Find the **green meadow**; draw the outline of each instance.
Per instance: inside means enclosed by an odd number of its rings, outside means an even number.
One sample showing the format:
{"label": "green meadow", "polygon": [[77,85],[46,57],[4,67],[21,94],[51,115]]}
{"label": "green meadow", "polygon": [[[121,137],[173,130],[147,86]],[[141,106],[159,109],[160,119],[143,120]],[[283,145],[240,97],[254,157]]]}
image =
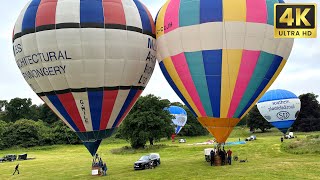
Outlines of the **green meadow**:
{"label": "green meadow", "polygon": [[[233,155],[237,155],[241,159],[247,158],[248,162],[242,163],[238,161],[233,161],[231,166],[224,166],[212,167],[204,158],[204,149],[212,147],[212,145],[194,145],[194,143],[203,142],[212,139],[212,136],[190,137],[186,137],[187,143],[180,144],[171,142],[170,140],[164,139],[157,143],[159,148],[150,148],[146,150],[119,150],[119,148],[130,145],[127,141],[112,138],[105,140],[101,145],[98,152],[107,163],[108,169],[107,176],[101,177],[97,177],[91,176],[91,165],[92,159],[85,147],[81,145],[59,145],[39,147],[35,147],[27,149],[11,149],[0,151],[0,156],[7,154],[17,154],[28,153],[28,157],[35,158],[31,160],[0,163],[0,179],[30,179],[34,180],[41,179],[145,179],[242,179],[320,179],[320,143],[319,136],[320,132],[304,133],[295,133],[298,138],[286,140],[281,144],[280,137],[281,133],[274,129],[269,132],[263,133],[255,133],[257,140],[249,142],[243,145],[238,145],[226,146],[225,148],[231,148]],[[151,152],[156,152],[160,154],[161,158],[161,165],[155,169],[139,170],[137,171],[133,170],[133,163],[141,156]],[[238,141],[239,138],[244,139],[250,135],[247,129],[236,128],[227,141]],[[20,175],[12,175],[16,163],[20,163]]]}

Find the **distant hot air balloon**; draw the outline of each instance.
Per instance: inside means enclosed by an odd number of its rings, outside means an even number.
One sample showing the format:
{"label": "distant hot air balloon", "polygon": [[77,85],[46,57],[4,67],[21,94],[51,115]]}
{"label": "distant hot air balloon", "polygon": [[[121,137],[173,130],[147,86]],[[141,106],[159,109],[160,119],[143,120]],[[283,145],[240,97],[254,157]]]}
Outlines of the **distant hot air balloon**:
{"label": "distant hot air balloon", "polygon": [[182,108],[178,106],[171,106],[165,110],[169,111],[169,113],[175,117],[172,121],[175,126],[175,134],[178,134],[182,128],[183,128],[187,121],[187,112]]}
{"label": "distant hot air balloon", "polygon": [[216,139],[220,143],[225,142],[233,128],[272,84],[284,66],[292,49],[293,39],[274,39],[274,3],[284,2],[280,0],[187,0],[170,0],[159,10],[156,21],[157,51],[157,57],[163,74],[175,92],[197,117],[200,122]]}
{"label": "distant hot air balloon", "polygon": [[293,93],[289,91],[280,89],[275,89],[277,90],[271,90],[265,93],[259,101],[258,100],[257,106],[260,113],[263,117],[275,127],[279,129],[284,135],[287,131],[292,125],[296,119],[300,111],[301,106],[300,99]]}
{"label": "distant hot air balloon", "polygon": [[15,24],[13,35],[13,48],[16,62],[24,78],[37,95],[78,135],[93,156],[96,152],[102,139],[109,137],[126,116],[147,84],[153,71],[155,63],[155,47],[154,22],[146,7],[138,0],[31,0],[22,11]]}

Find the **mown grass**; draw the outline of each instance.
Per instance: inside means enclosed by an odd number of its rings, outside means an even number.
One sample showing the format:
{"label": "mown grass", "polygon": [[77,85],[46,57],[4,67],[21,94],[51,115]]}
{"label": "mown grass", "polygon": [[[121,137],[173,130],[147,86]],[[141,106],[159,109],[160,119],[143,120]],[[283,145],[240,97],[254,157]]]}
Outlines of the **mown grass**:
{"label": "mown grass", "polygon": [[[281,133],[273,129],[266,133],[255,133],[257,140],[243,145],[232,145],[225,148],[231,148],[235,155],[238,155],[240,159],[248,159],[248,163],[233,162],[232,166],[212,167],[204,160],[203,149],[213,146],[211,145],[191,145],[198,142],[204,142],[212,138],[212,136],[191,137],[183,137],[187,139],[186,144],[173,143],[169,140],[164,139],[156,144],[163,144],[153,151],[161,154],[161,165],[155,169],[150,170],[136,171],[133,170],[133,163],[141,156],[151,151],[149,150],[139,150],[132,153],[128,153],[112,154],[111,151],[129,145],[126,141],[111,138],[103,142],[98,152],[102,155],[103,160],[107,160],[108,170],[108,176],[104,177],[93,177],[90,175],[91,171],[91,157],[85,148],[81,145],[61,145],[42,147],[38,147],[27,149],[12,149],[0,151],[0,156],[11,153],[19,154],[28,152],[28,156],[37,158],[33,160],[20,161],[20,175],[11,176],[17,162],[12,162],[0,163],[0,179],[89,179],[153,179],[260,179],[319,179],[320,169],[320,154],[294,154],[284,151],[281,147],[280,137]],[[244,139],[250,135],[247,129],[237,128],[231,135],[228,141],[238,141],[239,138]],[[320,132],[312,133],[294,133],[301,139],[305,139],[309,135],[316,135]],[[283,144],[295,141],[294,139],[286,140]]]}
{"label": "mown grass", "polygon": [[303,139],[297,138],[292,141],[283,143],[281,147],[282,150],[293,154],[319,154],[320,156],[320,135],[319,134],[311,135],[306,136],[306,138],[301,138]]}

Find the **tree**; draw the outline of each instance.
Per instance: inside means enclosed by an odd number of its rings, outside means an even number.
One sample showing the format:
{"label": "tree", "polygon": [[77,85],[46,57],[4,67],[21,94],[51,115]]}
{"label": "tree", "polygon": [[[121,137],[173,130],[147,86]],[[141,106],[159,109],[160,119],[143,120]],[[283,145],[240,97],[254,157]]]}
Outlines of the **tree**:
{"label": "tree", "polygon": [[266,130],[271,128],[272,126],[269,122],[264,119],[261,115],[256,105],[255,105],[250,111],[247,116],[247,126],[251,128],[249,129],[259,129],[263,132],[267,131]]}
{"label": "tree", "polygon": [[31,120],[21,119],[12,124],[9,125],[3,133],[3,142],[5,143],[4,147],[8,148],[9,147],[15,146],[30,147],[38,145],[40,145],[39,141],[41,137],[38,127],[38,126],[35,121]]}
{"label": "tree", "polygon": [[60,120],[58,121],[57,121],[52,124],[52,128],[51,128],[53,136],[52,134],[52,136],[55,144],[81,144],[81,140],[80,139],[76,134],[75,132],[74,132],[66,125]]}
{"label": "tree", "polygon": [[168,111],[162,110],[169,105],[168,101],[163,101],[159,99],[161,98],[150,94],[149,95],[140,97],[128,115],[123,122],[119,131],[126,140],[130,141],[131,146],[134,148],[139,148],[144,147],[148,140],[152,146],[155,139],[156,140],[160,140],[160,138],[167,137],[168,139],[173,132],[174,132],[174,128],[171,122],[172,117]]}
{"label": "tree", "polygon": [[6,103],[5,108],[5,113],[4,117],[6,121],[9,121],[14,122],[20,119],[26,118],[24,119],[29,119],[30,116],[33,116],[33,114],[35,111],[31,108],[32,102],[30,98],[26,99],[28,98],[20,99],[22,98],[13,98],[15,99],[11,99],[10,102]]}
{"label": "tree", "polygon": [[183,106],[187,113],[187,122],[180,132],[179,135],[184,136],[196,136],[207,135],[208,133],[208,131],[201,125],[197,119],[192,113],[187,106]]}
{"label": "tree", "polygon": [[58,121],[59,121],[59,119],[57,115],[45,104],[40,104],[42,105],[38,106],[39,119],[40,119],[49,124],[52,124]]}
{"label": "tree", "polygon": [[312,131],[319,131],[320,129],[320,106],[318,101],[317,100],[318,96],[313,93],[307,93],[299,96],[299,98],[301,102],[301,107],[300,112],[296,120],[293,125],[293,130],[298,131],[307,131],[305,132]]}

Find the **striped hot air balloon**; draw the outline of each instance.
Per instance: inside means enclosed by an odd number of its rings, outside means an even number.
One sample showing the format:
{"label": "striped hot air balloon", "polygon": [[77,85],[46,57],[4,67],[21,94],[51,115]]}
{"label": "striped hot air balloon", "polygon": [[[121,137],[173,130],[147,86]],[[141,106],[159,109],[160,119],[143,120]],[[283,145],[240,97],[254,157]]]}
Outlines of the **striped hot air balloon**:
{"label": "striped hot air balloon", "polygon": [[293,39],[274,39],[274,3],[284,3],[280,0],[174,0],[170,0],[159,10],[156,21],[157,57],[161,70],[172,88],[181,99],[193,112],[203,126],[207,128],[220,144],[225,142],[233,128],[272,84],[284,66],[292,49]]}
{"label": "striped hot air balloon", "polygon": [[20,13],[15,25],[13,35],[13,47],[16,62],[24,78],[37,95],[50,107],[55,114],[79,136],[93,156],[96,152],[102,139],[109,137],[126,116],[149,81],[155,65],[155,46],[154,22],[146,7],[138,0],[31,0]]}
{"label": "striped hot air balloon", "polygon": [[277,89],[275,90],[271,90],[265,93],[259,101],[258,100],[257,106],[260,113],[265,119],[284,134],[285,134],[292,125],[298,116],[299,112],[300,112],[301,104],[300,99],[293,93],[289,91],[281,89]]}

